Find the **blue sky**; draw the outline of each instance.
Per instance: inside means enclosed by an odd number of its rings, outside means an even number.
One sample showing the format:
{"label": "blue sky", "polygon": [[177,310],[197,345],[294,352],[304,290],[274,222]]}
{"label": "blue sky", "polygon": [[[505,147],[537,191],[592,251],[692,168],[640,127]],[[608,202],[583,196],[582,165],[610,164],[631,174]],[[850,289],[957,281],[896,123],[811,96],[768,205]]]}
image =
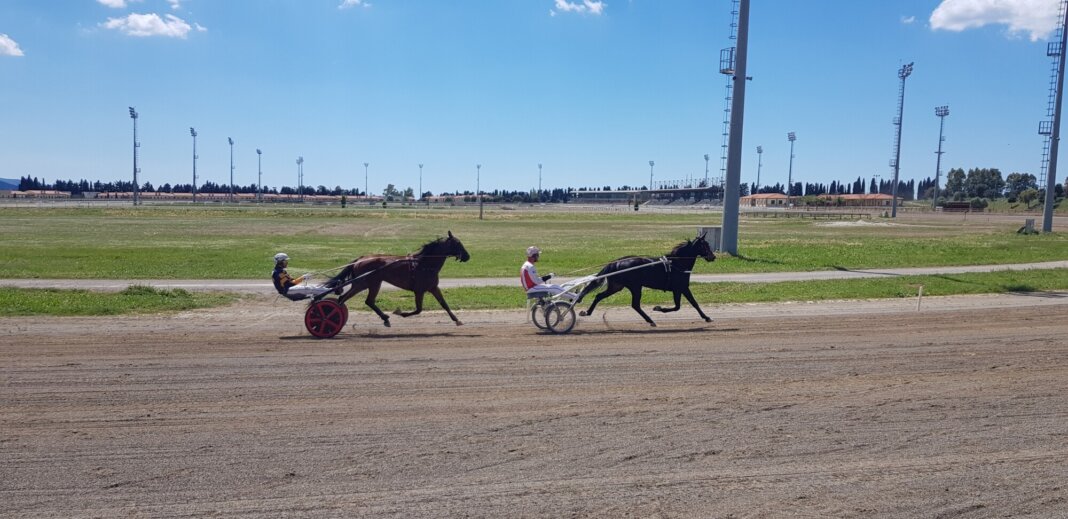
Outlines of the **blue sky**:
{"label": "blue sky", "polygon": [[[368,162],[370,191],[380,193],[387,183],[418,189],[422,162],[424,191],[474,190],[479,163],[482,189],[529,189],[538,187],[538,163],[543,163],[543,187],[646,185],[652,159],[656,180],[703,177],[707,152],[712,177],[719,176],[725,78],[718,72],[720,49],[729,47],[730,1],[672,0],[288,0],[5,0],[0,3],[0,153],[0,178],[125,179],[131,177],[131,126],[127,106],[137,107],[142,181],[189,183],[192,169],[190,126],[198,130],[198,178],[225,184],[229,178],[229,136],[235,140],[236,183],[256,183],[257,148],[263,149],[263,184],[296,185],[296,156],[304,156],[305,184],[364,188],[364,162]],[[1045,115],[1050,69],[1045,46],[1056,24],[1057,0],[753,0],[752,5],[742,180],[756,181],[758,144],[763,146],[762,184],[786,183],[789,155],[788,131],[796,132],[793,178],[804,183],[889,177],[900,65],[916,63],[906,88],[901,165],[902,180],[934,177],[938,129],[934,106],[948,105],[943,173],[952,167],[995,167],[1010,172],[1039,173],[1042,142],[1036,128]]]}

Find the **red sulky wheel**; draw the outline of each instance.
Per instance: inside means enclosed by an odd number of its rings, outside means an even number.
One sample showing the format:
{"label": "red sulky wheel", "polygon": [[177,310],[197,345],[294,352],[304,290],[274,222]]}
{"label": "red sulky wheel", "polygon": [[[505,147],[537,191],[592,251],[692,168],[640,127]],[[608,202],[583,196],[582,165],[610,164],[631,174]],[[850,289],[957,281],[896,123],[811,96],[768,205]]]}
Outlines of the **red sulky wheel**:
{"label": "red sulky wheel", "polygon": [[341,331],[347,320],[348,315],[347,308],[332,299],[324,299],[310,304],[305,315],[305,321],[306,329],[314,336],[318,338],[331,338]]}

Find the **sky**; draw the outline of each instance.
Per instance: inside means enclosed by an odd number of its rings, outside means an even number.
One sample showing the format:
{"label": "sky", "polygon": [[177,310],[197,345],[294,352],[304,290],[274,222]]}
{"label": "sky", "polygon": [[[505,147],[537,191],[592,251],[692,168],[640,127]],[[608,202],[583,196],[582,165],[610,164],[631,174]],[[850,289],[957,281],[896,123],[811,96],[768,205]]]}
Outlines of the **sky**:
{"label": "sky", "polygon": [[[720,49],[730,47],[731,1],[720,0],[2,0],[0,12],[0,178],[127,180],[132,177],[132,124],[127,107],[136,107],[141,182],[190,183],[193,168],[191,126],[197,129],[197,180],[228,184],[231,137],[237,185],[257,183],[257,149],[262,150],[262,183],[274,187],[297,184],[297,157],[302,155],[305,185],[365,189],[378,194],[389,184],[420,189],[435,193],[482,189],[528,190],[543,187],[645,186],[652,170],[655,181],[704,178],[708,153],[709,178],[720,177],[726,77],[719,72]],[[915,63],[905,87],[900,179],[934,178],[939,127],[934,107],[947,105],[942,173],[952,168],[990,168],[1039,175],[1043,139],[1036,132],[1046,113],[1052,62],[1045,49],[1057,26],[1059,0],[752,0],[741,181],[756,182],[760,147],[760,184],[786,183],[790,167],[788,132],[795,132],[792,180],[816,183],[890,177],[902,64]]]}

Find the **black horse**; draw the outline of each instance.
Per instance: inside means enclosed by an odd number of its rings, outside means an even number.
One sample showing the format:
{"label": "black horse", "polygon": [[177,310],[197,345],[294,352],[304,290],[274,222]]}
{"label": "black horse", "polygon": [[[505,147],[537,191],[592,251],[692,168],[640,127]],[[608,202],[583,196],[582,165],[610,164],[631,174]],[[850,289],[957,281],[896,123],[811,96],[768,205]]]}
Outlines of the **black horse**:
{"label": "black horse", "polygon": [[[578,300],[607,282],[608,288],[597,295],[587,310],[579,313],[583,316],[589,316],[600,301],[626,288],[631,292],[632,299],[631,306],[649,325],[656,326],[654,322],[641,308],[641,292],[643,287],[672,292],[675,306],[671,308],[656,306],[652,310],[660,312],[673,312],[680,309],[681,296],[684,296],[706,322],[712,321],[701,309],[691,293],[689,286],[691,272],[699,256],[710,262],[715,260],[715,256],[709,244],[703,236],[693,240],[688,240],[676,246],[665,257],[666,263],[660,258],[632,256],[620,258],[610,263],[599,272],[597,276],[609,276],[589,284],[580,293]],[[619,272],[633,267],[642,267],[624,272]]]}
{"label": "black horse", "polygon": [[389,317],[375,305],[383,280],[399,288],[414,292],[416,309],[410,313],[395,309],[395,314],[405,317],[421,313],[425,293],[429,291],[457,325],[463,324],[452,312],[438,287],[439,273],[447,258],[453,257],[462,262],[468,261],[470,256],[460,241],[449,231],[447,237],[434,240],[424,245],[416,252],[405,256],[369,255],[358,258],[325,284],[326,287],[338,287],[351,280],[350,289],[337,299],[342,304],[361,291],[369,290],[365,303],[382,319],[385,326],[390,326]]}

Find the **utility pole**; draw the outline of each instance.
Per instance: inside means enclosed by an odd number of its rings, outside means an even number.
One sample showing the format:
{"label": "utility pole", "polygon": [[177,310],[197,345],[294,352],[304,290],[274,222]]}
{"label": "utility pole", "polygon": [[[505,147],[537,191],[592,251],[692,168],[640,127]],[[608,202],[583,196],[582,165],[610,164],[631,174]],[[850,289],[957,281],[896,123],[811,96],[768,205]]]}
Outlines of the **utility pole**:
{"label": "utility pole", "polygon": [[196,164],[198,157],[196,151],[196,139],[198,135],[194,128],[190,126],[190,133],[193,140],[193,168],[192,191],[192,201],[195,205],[196,198],[197,186],[197,181]]}
{"label": "utility pole", "polygon": [[[763,148],[759,144],[756,148],[758,155],[758,169],[756,183],[756,190],[759,190],[761,186],[760,183],[760,177],[762,165],[762,158]],[[753,193],[749,193],[752,195],[757,193]]]}
{"label": "utility pole", "polygon": [[788,177],[787,192],[786,194],[788,198],[787,202],[788,206],[792,206],[791,199],[792,201],[792,165],[794,157],[794,143],[796,140],[796,136],[794,132],[788,132],[788,140],[790,143],[790,151],[789,164]]}
{"label": "utility pole", "polygon": [[261,149],[256,148],[256,152],[258,156],[258,172],[257,195],[257,201],[262,202],[262,153]]}
{"label": "utility pole", "polygon": [[480,187],[480,172],[481,164],[476,164],[476,189],[478,198],[479,208],[479,219],[483,221],[483,200],[482,193]]}
{"label": "utility pole", "polygon": [[230,148],[230,187],[229,194],[230,202],[233,203],[234,201],[234,184],[233,175],[234,171],[233,152],[233,146],[234,142],[233,139],[228,137],[228,140]]}

